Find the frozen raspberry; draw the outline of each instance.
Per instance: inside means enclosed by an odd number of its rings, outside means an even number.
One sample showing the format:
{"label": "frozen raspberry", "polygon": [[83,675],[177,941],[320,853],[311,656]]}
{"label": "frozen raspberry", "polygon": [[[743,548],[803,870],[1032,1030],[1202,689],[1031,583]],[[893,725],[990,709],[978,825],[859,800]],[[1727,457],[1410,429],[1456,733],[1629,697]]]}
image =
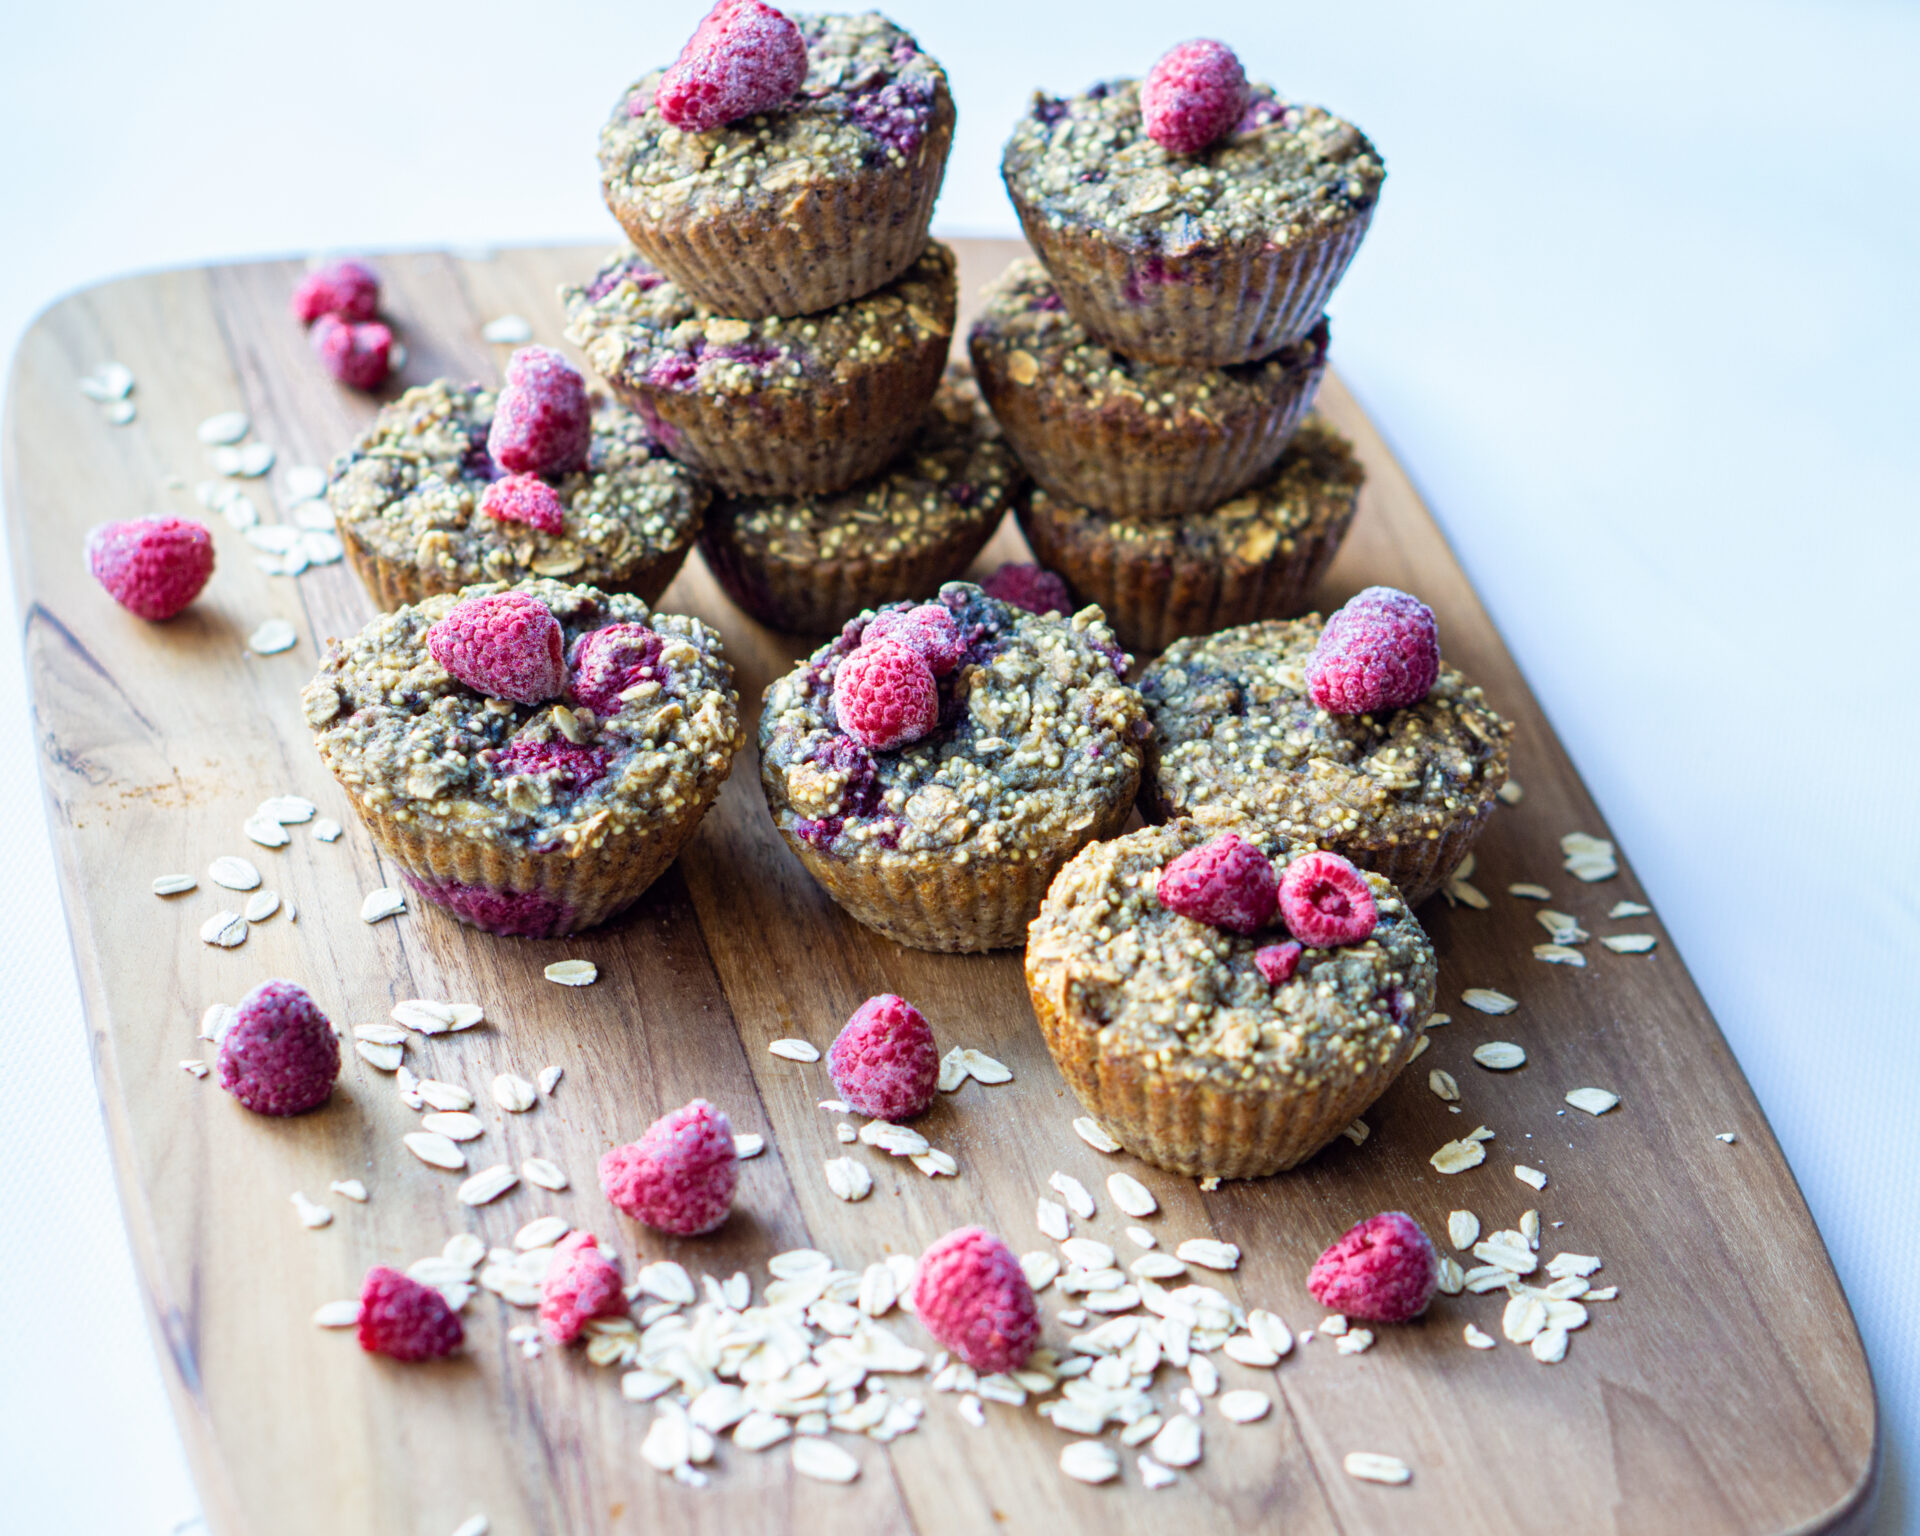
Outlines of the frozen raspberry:
{"label": "frozen raspberry", "polygon": [[1269,985],[1277,986],[1291,979],[1296,972],[1304,948],[1299,942],[1289,941],[1284,943],[1265,946],[1255,952],[1254,961],[1256,968]]}
{"label": "frozen raspberry", "polygon": [[321,316],[309,333],[310,343],[331,376],[349,387],[370,391],[378,388],[389,375],[393,334],[385,324],[377,321],[349,322],[329,314]]}
{"label": "frozen raspberry", "polygon": [[1070,593],[1063,579],[1055,573],[1036,564],[1015,562],[1001,565],[984,584],[982,590],[996,599],[1035,614],[1069,615],[1072,611]]}
{"label": "frozen raspberry", "polygon": [[565,527],[563,506],[555,489],[536,475],[514,474],[489,483],[482,497],[480,511],[499,521],[525,524],[549,535],[561,535]]}
{"label": "frozen raspberry", "polygon": [[877,614],[865,629],[862,640],[867,645],[885,638],[913,650],[925,660],[936,677],[951,674],[967,647],[950,610],[938,604],[924,604],[912,608],[887,610]]}
{"label": "frozen raspberry", "polygon": [[537,741],[527,738],[516,738],[500,756],[497,762],[498,771],[508,774],[549,775],[555,787],[578,791],[587,787],[605,775],[608,765],[606,751],[563,741]]}
{"label": "frozen raspberry", "polygon": [[1303,944],[1318,948],[1329,948],[1365,942],[1377,924],[1377,907],[1365,877],[1350,861],[1332,852],[1318,851],[1301,856],[1285,868],[1279,883],[1279,909],[1289,932]]}
{"label": "frozen raspberry", "polygon": [[806,78],[808,63],[806,43],[797,26],[781,12],[757,0],[721,0],[703,20],[656,88],[654,102],[666,122],[687,132],[702,132],[781,105],[793,96]]}
{"label": "frozen raspberry", "polygon": [[426,631],[428,651],[453,678],[489,696],[531,705],[560,697],[567,685],[563,634],[550,609],[529,594],[508,590],[465,600]]}
{"label": "frozen raspberry", "polygon": [[1352,1318],[1389,1323],[1407,1322],[1424,1312],[1437,1289],[1438,1263],[1433,1244],[1410,1216],[1400,1212],[1385,1212],[1361,1221],[1328,1247],[1313,1266],[1308,1279],[1308,1291],[1327,1308]]}
{"label": "frozen raspberry", "polygon": [[933,671],[920,654],[893,640],[886,639],[863,645],[837,667],[833,692],[834,711],[842,730],[873,750],[890,750],[920,739],[935,727],[939,718],[939,693]]}
{"label": "frozen raspberry", "polygon": [[1410,594],[1378,585],[1362,591],[1329,618],[1305,669],[1310,695],[1316,706],[1336,714],[1362,714],[1409,706],[1424,698],[1437,679],[1440,661],[1436,622],[1430,609]]}
{"label": "frozen raspberry", "polygon": [[1162,905],[1189,919],[1242,934],[1252,934],[1272,920],[1276,903],[1276,879],[1271,862],[1261,850],[1229,831],[1206,844],[1183,853],[1163,868],[1155,891]]}
{"label": "frozen raspberry", "polygon": [[858,1008],[833,1041],[828,1054],[829,1073],[840,1098],[861,1114],[885,1121],[904,1121],[925,1112],[935,1100],[940,1062],[931,1029],[919,1011],[897,995],[883,994],[871,998]]}
{"label": "frozen raspberry", "polygon": [[591,433],[591,412],[583,377],[558,353],[542,347],[525,347],[511,357],[486,441],[491,456],[505,471],[561,478],[586,467]]}
{"label": "frozen raspberry", "polygon": [[364,264],[351,260],[335,260],[326,263],[307,274],[295,290],[292,301],[293,312],[302,323],[310,325],[324,315],[332,314],[347,322],[361,322],[375,319],[378,307],[379,282],[376,274]]}
{"label": "frozen raspberry", "polygon": [[366,1274],[361,1294],[357,1338],[362,1349],[408,1363],[450,1355],[464,1340],[462,1321],[438,1290],[385,1266],[376,1266]]}
{"label": "frozen raspberry", "polygon": [[576,1338],[590,1319],[622,1316],[629,1310],[618,1269],[599,1249],[593,1233],[574,1231],[559,1241],[543,1281],[539,1313],[546,1332],[553,1341],[564,1345]]}
{"label": "frozen raspberry", "polygon": [[1161,57],[1148,73],[1139,93],[1147,134],[1171,154],[1192,155],[1214,143],[1238,123],[1247,107],[1250,94],[1243,68],[1233,50],[1214,40],[1196,40],[1179,45]]}
{"label": "frozen raspberry", "polygon": [[256,987],[240,1002],[235,1019],[223,1037],[217,1058],[220,1085],[251,1111],[272,1116],[304,1114],[328,1101],[340,1067],[340,1046],[329,1022],[304,989],[288,981],[271,980]]}
{"label": "frozen raspberry", "polygon": [[609,1200],[625,1213],[651,1227],[685,1236],[705,1233],[719,1226],[728,1216],[738,1180],[738,1163],[727,1115],[699,1098],[654,1122],[637,1142],[609,1150],[600,1163],[601,1184]]}
{"label": "frozen raspberry", "polygon": [[1016,1257],[1000,1239],[978,1227],[957,1229],[936,1241],[921,1256],[914,1281],[913,1300],[918,1319],[933,1337],[976,1371],[993,1374],[1018,1369],[1026,1362],[1038,1337],[1040,1321],[1036,1299]]}
{"label": "frozen raspberry", "polygon": [[575,641],[571,654],[570,698],[590,708],[602,721],[616,715],[621,707],[620,694],[648,680],[663,681],[665,670],[659,659],[664,645],[658,633],[642,624],[630,622],[610,625],[588,632]]}
{"label": "frozen raspberry", "polygon": [[215,551],[209,531],[199,522],[176,518],[137,519],[100,525],[89,532],[86,549],[90,572],[123,607],[145,620],[167,620],[188,606],[203,589],[215,565]]}

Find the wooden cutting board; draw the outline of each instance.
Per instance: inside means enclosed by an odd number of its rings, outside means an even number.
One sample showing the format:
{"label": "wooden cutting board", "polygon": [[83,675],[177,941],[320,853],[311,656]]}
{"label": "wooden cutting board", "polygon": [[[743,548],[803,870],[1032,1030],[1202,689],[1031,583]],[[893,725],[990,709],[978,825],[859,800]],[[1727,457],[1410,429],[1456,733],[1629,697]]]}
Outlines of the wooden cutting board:
{"label": "wooden cutting board", "polygon": [[[1213,1191],[1087,1147],[1030,1014],[1016,954],[955,958],[898,949],[838,913],[780,844],[763,806],[750,746],[689,851],[625,921],[566,943],[492,939],[424,910],[368,927],[362,894],[394,882],[311,750],[296,700],[326,636],[351,634],[373,610],[344,565],[270,577],[217,515],[218,571],[200,602],[173,623],[148,627],[117,609],[83,572],[83,531],[101,519],[198,511],[187,488],[212,473],[195,425],[215,412],[243,408],[282,466],[248,487],[269,520],[283,467],[328,462],[375,408],[324,378],[286,309],[299,268],[283,261],[132,277],[64,300],[38,321],[14,359],[5,426],[5,489],[48,807],[122,1199],[181,1424],[215,1532],[443,1534],[483,1510],[497,1533],[1194,1530],[1769,1533],[1864,1530],[1873,1505],[1878,1443],[1873,1385],[1844,1296],[1768,1125],[1658,919],[1606,920],[1615,901],[1645,898],[1631,871],[1587,886],[1561,870],[1560,836],[1607,829],[1409,480],[1344,387],[1329,376],[1321,405],[1356,442],[1369,474],[1358,519],[1325,589],[1328,606],[1372,581],[1414,589],[1437,609],[1446,650],[1518,724],[1513,771],[1526,796],[1487,830],[1475,878],[1489,909],[1426,907],[1452,1024],[1373,1111],[1364,1147],[1342,1140],[1297,1173]],[[505,1333],[530,1317],[481,1292],[468,1309],[469,1347],[453,1362],[402,1368],[308,1322],[376,1262],[404,1265],[465,1230],[502,1245],[533,1216],[553,1211],[614,1240],[630,1275],[636,1254],[761,1283],[773,1252],[811,1244],[856,1267],[974,1221],[1036,1249],[1035,1201],[1057,1168],[1093,1187],[1102,1209],[1079,1228],[1130,1251],[1103,1181],[1128,1167],[1158,1194],[1160,1243],[1215,1234],[1245,1251],[1224,1287],[1304,1328],[1321,1318],[1302,1282],[1319,1248],[1362,1215],[1405,1208],[1438,1237],[1452,1208],[1472,1208],[1489,1232],[1539,1208],[1544,1250],[1599,1254],[1618,1293],[1550,1367],[1515,1345],[1467,1349],[1465,1322],[1499,1335],[1502,1295],[1451,1297],[1354,1357],[1320,1338],[1266,1372],[1223,1363],[1228,1385],[1268,1389],[1277,1411],[1243,1428],[1208,1410],[1206,1459],[1165,1492],[1145,1491],[1128,1452],[1121,1481],[1095,1489],[1061,1476],[1061,1435],[1028,1409],[991,1405],[980,1429],[916,1377],[926,1422],[888,1447],[843,1436],[863,1474],[846,1488],[798,1479],[783,1447],[757,1456],[722,1443],[709,1488],[678,1487],[637,1458],[651,1414],[573,1349],[526,1360]],[[472,1166],[547,1155],[573,1176],[566,1194],[522,1188],[477,1212],[399,1145],[413,1121],[386,1076],[351,1056],[330,1108],[288,1123],[257,1119],[184,1070],[203,1010],[273,975],[301,980],[342,1027],[383,1020],[402,998],[478,999],[489,1024],[412,1047],[414,1070],[473,1088],[488,1126]],[[979,1047],[1013,1068],[1013,1082],[943,1098],[923,1127],[962,1167],[938,1182],[864,1147],[875,1193],[850,1205],[828,1192],[822,1160],[838,1154],[827,1073],[768,1054],[780,1036],[826,1043],[859,1000],[887,989],[918,1001],[943,1044]],[[387,307],[410,353],[402,380],[496,376],[507,352],[481,339],[483,321],[518,312],[549,345],[561,341],[556,285],[592,272],[597,250],[382,257]],[[620,1219],[597,1192],[597,1156],[697,1094],[768,1139],[728,1224],[711,1238],[676,1242]],[[747,711],[805,647],[757,628],[723,600],[696,557],[662,606],[700,614],[723,631]],[[227,952],[195,936],[224,898],[204,871],[222,853],[250,857],[296,909]],[[349,829],[330,847],[298,827],[285,850],[255,848],[240,827],[262,797],[306,794]],[[1540,882],[1593,933],[1584,970],[1540,963],[1537,905],[1505,894],[1511,881]],[[138,420],[115,428],[75,385],[109,358],[136,373]],[[567,1072],[531,1114],[504,1116],[485,1096],[496,1072]],[[1483,1167],[1442,1178],[1428,1156],[1482,1122],[1497,1133]],[[1408,1486],[1362,1484],[1341,1471],[1349,1451],[1391,1453],[1414,1468]],[[1005,242],[962,244],[968,297],[1018,249]],[[293,622],[297,648],[260,658],[243,641],[267,617]],[[596,961],[598,984],[576,991],[543,980],[543,966],[565,956]],[[1523,1044],[1527,1066],[1495,1075],[1469,1053],[1493,1038]],[[1582,1085],[1616,1090],[1621,1106],[1596,1121],[1561,1100]],[[1519,1011],[1495,1020],[1461,1005],[1469,986],[1512,993]],[[332,1226],[306,1231],[288,1201],[297,1189],[332,1206]],[[1629,930],[1660,936],[1651,956],[1611,954],[1598,937]],[[161,901],[149,881],[177,870],[201,874],[197,892]],[[1459,1079],[1462,1114],[1428,1091],[1434,1066]],[[981,564],[1024,555],[1010,523]],[[373,1192],[365,1206],[326,1193],[350,1176]],[[1543,1193],[1516,1180],[1516,1162],[1548,1173]]]}

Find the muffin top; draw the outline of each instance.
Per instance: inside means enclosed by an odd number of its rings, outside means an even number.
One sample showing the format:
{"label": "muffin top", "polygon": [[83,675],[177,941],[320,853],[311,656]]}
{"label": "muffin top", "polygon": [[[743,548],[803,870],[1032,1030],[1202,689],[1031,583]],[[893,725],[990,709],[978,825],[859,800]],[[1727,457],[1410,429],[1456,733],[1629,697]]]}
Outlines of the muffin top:
{"label": "muffin top", "polygon": [[1283,102],[1269,86],[1255,85],[1239,125],[1197,155],[1174,155],[1149,136],[1142,118],[1139,81],[1124,79],[1095,85],[1081,95],[1063,98],[1038,93],[1004,149],[1002,171],[1011,192],[1058,223],[1098,230],[1129,245],[1178,254],[1239,241],[1291,245],[1344,223],[1376,202],[1386,169],[1370,142],[1356,127],[1319,107]]}
{"label": "muffin top", "polygon": [[866,851],[948,855],[961,862],[1040,856],[1083,832],[1118,799],[1130,798],[1138,773],[1145,712],[1137,693],[1122,680],[1128,662],[1095,606],[1070,617],[1036,615],[990,597],[975,585],[956,582],[944,586],[936,600],[950,610],[968,649],[949,675],[939,679],[940,721],[930,733],[894,751],[871,751],[839,728],[833,702],[834,679],[841,663],[857,649],[873,612],[860,614],[835,639],[769,688],[760,724],[762,774],[777,823],[816,848],[846,854]]}
{"label": "muffin top", "polygon": [[[733,754],[744,742],[732,676],[716,631],[690,617],[655,614],[638,597],[535,579],[438,595],[379,617],[347,642],[331,641],[320,671],[302,692],[304,711],[321,757],[372,814],[409,819],[422,829],[488,841],[577,850],[678,812],[689,798],[727,775]],[[567,698],[531,706],[486,696],[452,677],[427,649],[427,631],[463,600],[509,590],[526,593],[548,608],[560,624],[571,666]],[[582,638],[616,625],[636,627],[621,632],[628,669],[582,670]],[[615,694],[608,690],[631,675],[640,679]]]}
{"label": "muffin top", "polygon": [[775,316],[749,320],[717,315],[630,250],[614,254],[589,284],[561,290],[568,318],[567,334],[604,378],[632,388],[697,392],[719,397],[756,395],[771,390],[805,391],[827,380],[844,380],[932,345],[944,351],[954,327],[956,306],[955,259],[950,247],[931,241],[923,255],[904,274],[879,290],[819,314],[786,318]]}
{"label": "muffin top", "polygon": [[950,124],[953,110],[943,69],[910,34],[876,12],[791,16],[807,44],[808,70],[799,90],[788,104],[705,132],[687,132],[669,125],[653,104],[664,67],[650,71],[624,93],[600,135],[602,180],[660,208],[737,201],[743,189],[772,196],[912,160],[943,115]]}
{"label": "muffin top", "polygon": [[554,482],[566,518],[563,533],[550,535],[523,523],[501,521],[480,510],[486,487],[501,474],[486,450],[497,393],[478,384],[458,385],[444,379],[410,389],[380,410],[372,425],[332,464],[327,499],[340,525],[382,558],[417,565],[453,589],[478,582],[514,580],[530,573],[603,585],[620,585],[643,563],[691,541],[709,497],[704,485],[656,446],[639,417],[603,395],[592,395],[592,432],[586,469]]}
{"label": "muffin top", "polygon": [[1328,949],[1304,947],[1291,978],[1272,985],[1255,965],[1255,952],[1290,937],[1277,918],[1272,928],[1246,937],[1178,914],[1162,905],[1155,890],[1164,866],[1229,829],[1261,848],[1281,871],[1300,852],[1269,830],[1236,822],[1187,820],[1146,828],[1083,849],[1058,874],[1030,931],[1026,966],[1037,987],[1064,986],[1068,1012],[1099,1032],[1100,1054],[1142,1057],[1158,1075],[1238,1091],[1309,1091],[1352,1080],[1391,1060],[1424,1026],[1434,1000],[1438,968],[1429,940],[1392,883],[1376,875],[1364,875],[1378,912],[1372,936],[1357,944]]}
{"label": "muffin top", "polygon": [[1139,681],[1155,728],[1147,751],[1158,794],[1172,816],[1201,811],[1240,816],[1302,842],[1337,844],[1357,832],[1373,842],[1423,839],[1485,803],[1506,779],[1511,727],[1457,669],[1442,662],[1436,683],[1419,703],[1373,715],[1336,715],[1317,707],[1308,695],[1306,668],[1324,624],[1318,616],[1256,624],[1175,642]]}

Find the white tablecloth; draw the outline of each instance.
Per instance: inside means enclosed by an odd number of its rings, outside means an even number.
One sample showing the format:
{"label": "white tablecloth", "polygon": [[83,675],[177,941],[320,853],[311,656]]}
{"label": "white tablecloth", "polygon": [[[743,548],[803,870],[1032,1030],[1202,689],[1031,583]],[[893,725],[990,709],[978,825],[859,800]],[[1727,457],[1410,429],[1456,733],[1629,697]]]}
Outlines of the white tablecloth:
{"label": "white tablecloth", "polygon": [[[1916,598],[1920,561],[1915,499],[1920,10],[1885,2],[1613,0],[1606,6],[1374,3],[1305,6],[902,0],[890,9],[949,65],[962,119],[939,221],[953,233],[1013,233],[997,174],[997,150],[1027,91],[1143,69],[1163,47],[1198,29],[1234,42],[1254,74],[1353,117],[1382,147],[1392,173],[1371,238],[1334,304],[1334,357],[1416,476],[1648,887],[1785,1143],[1858,1312],[1878,1378],[1891,1458],[1879,1532],[1920,1529],[1901,1488],[1920,1455],[1920,1149],[1912,962],[1920,952]],[[10,6],[0,37],[0,342],[59,292],[138,267],[312,249],[615,237],[595,187],[593,135],[622,85],[685,38],[699,2],[407,5],[341,0],[326,6]],[[23,801],[0,831],[0,1064],[12,1165],[0,1188],[0,1227],[14,1245],[1,1278],[0,1477],[12,1530],[157,1535],[194,1518],[195,1500],[160,1386],[115,1203],[50,862],[18,656],[0,647],[0,771]]]}

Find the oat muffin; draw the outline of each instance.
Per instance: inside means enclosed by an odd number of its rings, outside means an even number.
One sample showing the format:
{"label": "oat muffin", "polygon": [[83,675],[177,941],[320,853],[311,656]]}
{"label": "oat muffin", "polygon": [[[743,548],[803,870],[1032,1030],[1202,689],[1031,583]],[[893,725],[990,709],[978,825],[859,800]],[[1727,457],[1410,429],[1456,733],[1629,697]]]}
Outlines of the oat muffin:
{"label": "oat muffin", "polygon": [[1298,613],[1310,606],[1312,590],[1333,561],[1354,514],[1365,475],[1348,442],[1317,416],[1309,416],[1268,476],[1236,497],[1207,511],[1172,520],[1125,518],[1062,502],[1043,490],[1034,490],[1018,517],[1039,563],[1062,574],[1080,601],[1099,603],[1123,644],[1136,652],[1155,653],[1182,636],[1207,634],[1225,627]]}
{"label": "oat muffin", "polygon": [[988,415],[971,381],[956,371],[939,388],[907,450],[877,477],[829,498],[719,498],[705,522],[701,546],[707,565],[730,598],[754,618],[777,630],[809,634],[832,633],[861,610],[927,594],[963,572],[1025,488],[1025,475]]}
{"label": "oat muffin", "polygon": [[653,102],[664,69],[649,72],[624,94],[600,135],[600,163],[605,201],[641,255],[718,313],[743,318],[810,314],[884,287],[921,256],[950,146],[956,114],[943,69],[909,34],[873,11],[854,15],[793,15],[807,46],[808,66],[801,88],[787,105],[703,132],[686,132],[667,123]]}
{"label": "oat muffin", "polygon": [[931,241],[916,262],[888,286],[817,315],[747,320],[717,315],[631,251],[615,255],[587,286],[562,289],[570,338],[667,451],[727,493],[738,497],[835,493],[882,470],[912,438],[945,367],[956,317],[955,259],[949,247]]}
{"label": "oat muffin", "polygon": [[[639,597],[539,579],[433,596],[377,618],[349,641],[330,641],[321,669],[302,695],[319,754],[347,792],[382,853],[396,861],[410,890],[464,921],[494,933],[546,937],[593,927],[631,904],[676,857],[719,792],[744,737],[731,670],[716,632],[692,618],[653,613]],[[558,620],[569,660],[566,696],[531,706],[485,695],[452,677],[428,649],[427,632],[462,600],[508,591],[529,594]]]}
{"label": "oat muffin", "polygon": [[922,738],[892,751],[870,750],[840,728],[833,700],[836,672],[857,650],[874,615],[866,613],[768,690],[759,730],[762,784],[777,828],[811,874],[851,916],[904,945],[946,951],[981,951],[1018,945],[1058,867],[1088,842],[1115,834],[1129,817],[1128,797],[1138,777],[1144,714],[1138,695],[1122,680],[1127,662],[1095,608],[1069,618],[1035,615],[989,597],[976,586],[951,582],[936,599],[952,614],[966,648],[952,672],[940,680],[938,724]]}
{"label": "oat muffin", "polygon": [[520,522],[499,521],[480,509],[487,487],[502,474],[486,450],[498,392],[440,380],[410,389],[381,409],[372,424],[332,465],[327,495],[349,562],[379,606],[387,610],[481,582],[517,580],[530,575],[564,578],[654,601],[678,573],[710,499],[706,486],[655,443],[641,419],[606,396],[593,396],[592,433],[586,470],[553,482],[564,512],[564,531],[552,535]]}
{"label": "oat muffin", "polygon": [[1197,154],[1175,155],[1153,140],[1143,126],[1139,82],[1123,78],[1065,99],[1038,93],[1005,147],[1001,171],[1029,241],[1052,275],[1069,310],[1099,341],[1138,361],[1219,367],[1260,359],[1310,332],[1368,229],[1385,174],[1383,162],[1360,130],[1318,107],[1285,102],[1268,86],[1254,85],[1238,126]]}
{"label": "oat muffin", "polygon": [[1308,693],[1305,670],[1323,628],[1319,614],[1292,621],[1260,623],[1174,643],[1139,681],[1154,724],[1141,796],[1141,811],[1152,822],[1206,814],[1241,817],[1302,846],[1327,848],[1394,882],[1414,907],[1436,892],[1470,849],[1507,777],[1511,727],[1458,670],[1442,662],[1436,683],[1420,703],[1376,714],[1338,715],[1316,707]]}
{"label": "oat muffin", "polygon": [[1099,343],[1067,312],[1054,283],[1037,261],[1018,261],[989,289],[985,309],[970,331],[970,354],[983,394],[1015,450],[1038,484],[1059,500],[1127,518],[1168,518],[1211,510],[1270,471],[1312,403],[1325,368],[1329,332],[1324,317],[1307,336],[1258,361],[1219,370],[1133,362]]}
{"label": "oat muffin", "polygon": [[[1437,970],[1432,945],[1390,882],[1368,876],[1378,922],[1368,940],[1334,949],[1303,948],[1289,979],[1272,984],[1254,960],[1261,948],[1287,936],[1284,928],[1242,936],[1167,910],[1155,895],[1159,872],[1180,854],[1213,840],[1228,823],[1183,821],[1144,829],[1084,849],[1061,870],[1029,932],[1025,966],[1030,995],[1051,1053],[1083,1105],[1128,1151],[1158,1166],[1189,1176],[1252,1179],[1293,1167],[1318,1151],[1376,1100],[1411,1058],[1434,1002]],[[1234,828],[1283,866],[1298,852],[1273,834],[1242,825]]]}

